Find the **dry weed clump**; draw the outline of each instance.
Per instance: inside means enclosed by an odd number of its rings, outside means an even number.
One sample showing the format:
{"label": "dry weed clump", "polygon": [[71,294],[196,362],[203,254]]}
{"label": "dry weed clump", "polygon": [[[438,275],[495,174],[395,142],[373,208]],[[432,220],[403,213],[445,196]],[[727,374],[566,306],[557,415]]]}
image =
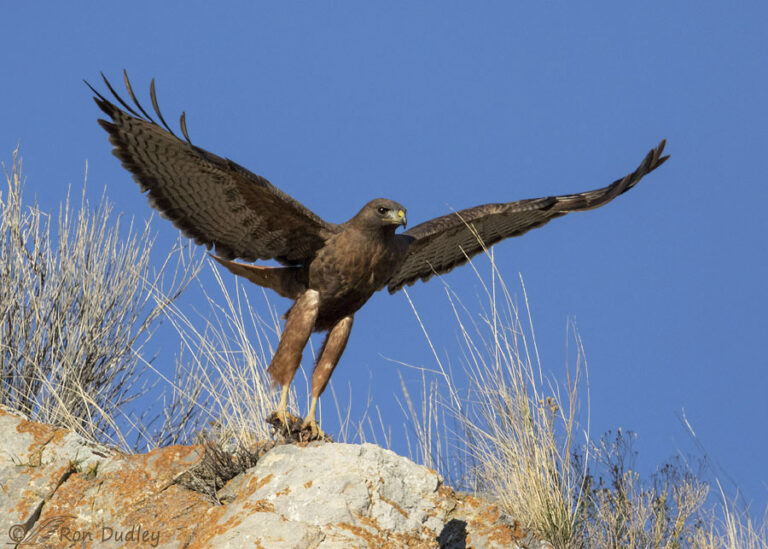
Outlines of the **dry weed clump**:
{"label": "dry weed clump", "polygon": [[78,209],[71,207],[69,194],[59,212],[57,222],[52,228],[51,217],[38,209],[37,204],[23,205],[23,181],[17,149],[10,170],[4,169],[6,184],[4,192],[0,191],[0,386],[0,403],[19,411],[31,419],[71,429],[89,439],[130,448],[129,434],[149,436],[126,410],[129,404],[146,394],[147,388],[141,384],[143,369],[138,358],[153,336],[158,319],[189,283],[199,268],[177,248],[158,269],[150,269],[150,254],[153,242],[149,222],[142,227],[123,227],[104,196],[92,211],[84,192]]}

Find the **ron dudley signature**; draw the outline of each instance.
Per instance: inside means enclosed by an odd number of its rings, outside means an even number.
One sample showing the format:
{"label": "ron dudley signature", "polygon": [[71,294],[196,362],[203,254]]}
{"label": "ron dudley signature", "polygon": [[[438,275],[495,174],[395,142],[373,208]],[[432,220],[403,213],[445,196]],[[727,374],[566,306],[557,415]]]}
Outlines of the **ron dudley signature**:
{"label": "ron dudley signature", "polygon": [[32,546],[54,542],[63,547],[71,547],[91,542],[125,544],[147,545],[156,548],[160,541],[160,532],[145,529],[140,525],[135,525],[128,528],[115,528],[108,526],[93,527],[88,529],[84,528],[73,528],[68,524],[77,517],[70,515],[59,515],[40,521],[27,531],[24,525],[18,524],[10,527],[8,534],[12,544],[17,544],[17,547]]}

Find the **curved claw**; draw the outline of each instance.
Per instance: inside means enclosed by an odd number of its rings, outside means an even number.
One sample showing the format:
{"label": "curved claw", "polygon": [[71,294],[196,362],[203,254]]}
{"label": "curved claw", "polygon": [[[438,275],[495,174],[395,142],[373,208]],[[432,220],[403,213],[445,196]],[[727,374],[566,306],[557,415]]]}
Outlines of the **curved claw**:
{"label": "curved claw", "polygon": [[314,418],[306,418],[302,424],[301,428],[303,430],[308,428],[311,433],[311,440],[317,439],[321,440],[325,438],[325,434],[320,428],[319,424],[317,422]]}
{"label": "curved claw", "polygon": [[287,400],[289,389],[289,385],[284,385],[282,391],[280,401],[276,410],[269,415],[267,422],[272,425],[279,432],[282,426],[282,435],[285,437],[290,437],[292,432],[299,423],[301,419],[288,412],[287,407]]}
{"label": "curved claw", "polygon": [[286,410],[276,410],[273,414],[282,424],[286,429],[286,430],[290,431],[292,426],[301,421],[300,417],[294,415]]}

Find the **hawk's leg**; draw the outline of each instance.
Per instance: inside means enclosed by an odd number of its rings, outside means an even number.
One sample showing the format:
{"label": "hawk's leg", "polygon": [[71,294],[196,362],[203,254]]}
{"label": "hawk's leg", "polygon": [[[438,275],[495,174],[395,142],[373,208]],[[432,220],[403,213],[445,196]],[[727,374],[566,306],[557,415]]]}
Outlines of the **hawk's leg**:
{"label": "hawk's leg", "polygon": [[324,436],[316,420],[316,408],[319,397],[325,389],[336,366],[346,346],[351,330],[354,318],[350,315],[339,320],[330,330],[325,340],[318,360],[313,373],[312,382],[312,397],[310,407],[302,426],[310,428],[314,439]]}
{"label": "hawk's leg", "polygon": [[269,366],[268,371],[274,381],[282,386],[282,390],[280,402],[275,413],[287,428],[288,424],[287,399],[290,384],[300,364],[303,350],[315,325],[318,313],[319,299],[319,293],[314,290],[308,290],[298,297],[288,315],[284,329],[276,351]]}

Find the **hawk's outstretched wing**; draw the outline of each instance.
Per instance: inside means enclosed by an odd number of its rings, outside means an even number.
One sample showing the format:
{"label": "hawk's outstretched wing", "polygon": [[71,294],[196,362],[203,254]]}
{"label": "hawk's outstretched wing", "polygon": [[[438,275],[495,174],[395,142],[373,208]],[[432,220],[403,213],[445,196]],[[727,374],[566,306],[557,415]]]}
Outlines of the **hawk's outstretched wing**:
{"label": "hawk's outstretched wing", "polygon": [[492,245],[508,237],[519,236],[532,229],[544,225],[552,219],[573,211],[580,211],[600,207],[633,187],[647,174],[661,165],[669,157],[661,156],[666,141],[662,141],[655,149],[651,150],[637,169],[632,173],[604,188],[576,194],[524,200],[509,203],[489,204],[463,210],[422,223],[403,233],[402,237],[411,240],[408,254],[397,273],[388,282],[389,293],[394,293],[405,285],[412,285],[418,280],[427,280],[435,274],[446,273]]}
{"label": "hawk's outstretched wing", "polygon": [[179,121],[185,141],[177,137],[166,124],[158,108],[153,80],[150,87],[150,99],[162,127],[140,106],[124,71],[125,85],[135,107],[125,103],[102,74],[108,88],[122,108],[117,106],[93,88],[96,103],[113,121],[98,120],[107,131],[115,154],[148,196],[151,205],[172,221],[184,234],[210,249],[215,246],[217,255],[229,259],[237,257],[250,261],[261,259],[274,259],[286,265],[300,264],[312,257],[330,235],[337,230],[336,225],[326,222],[265,179],[226,159],[191,144],[187,133],[184,113]]}

